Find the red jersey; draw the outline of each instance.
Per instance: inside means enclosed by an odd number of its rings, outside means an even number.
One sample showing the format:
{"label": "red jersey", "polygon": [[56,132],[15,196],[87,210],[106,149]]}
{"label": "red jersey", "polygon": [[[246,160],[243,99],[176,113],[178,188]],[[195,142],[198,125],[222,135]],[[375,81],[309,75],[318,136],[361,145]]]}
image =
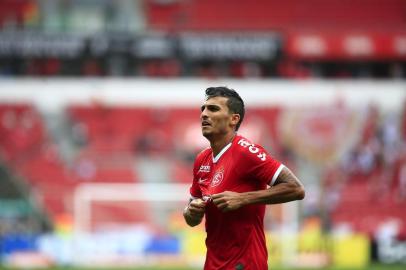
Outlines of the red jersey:
{"label": "red jersey", "polygon": [[[267,189],[267,185],[273,185],[283,167],[281,163],[272,158],[261,146],[253,144],[242,136],[237,135],[217,156],[213,157],[212,149],[208,148],[202,151],[196,158],[193,171],[194,177],[190,192],[192,197],[207,200],[210,195],[220,193],[224,191],[245,192]],[[206,206],[205,215],[206,222],[205,226],[207,234],[206,243],[207,249],[206,260],[204,269],[209,270],[233,270],[237,269],[252,270],[267,270],[267,252],[263,224],[265,205],[261,204],[248,205],[237,210],[223,213],[208,199]]]}

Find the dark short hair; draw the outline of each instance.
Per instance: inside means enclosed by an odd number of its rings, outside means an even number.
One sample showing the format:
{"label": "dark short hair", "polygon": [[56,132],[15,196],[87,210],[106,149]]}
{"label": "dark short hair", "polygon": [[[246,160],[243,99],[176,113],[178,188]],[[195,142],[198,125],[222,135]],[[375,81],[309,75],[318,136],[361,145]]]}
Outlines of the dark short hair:
{"label": "dark short hair", "polygon": [[236,126],[236,131],[238,130],[243,120],[245,113],[245,109],[244,102],[238,93],[233,89],[227,87],[221,86],[219,87],[210,87],[205,90],[206,97],[206,101],[207,100],[211,98],[221,96],[219,97],[224,97],[228,98],[227,105],[228,108],[231,113],[240,115],[240,119]]}

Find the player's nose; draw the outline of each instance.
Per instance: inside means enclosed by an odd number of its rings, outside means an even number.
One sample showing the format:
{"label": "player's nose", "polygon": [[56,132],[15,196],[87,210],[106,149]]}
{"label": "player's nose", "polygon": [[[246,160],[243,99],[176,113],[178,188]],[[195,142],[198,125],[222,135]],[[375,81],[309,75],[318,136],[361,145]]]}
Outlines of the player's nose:
{"label": "player's nose", "polygon": [[207,109],[206,109],[202,110],[202,111],[200,115],[200,117],[203,121],[204,120],[208,118],[207,112]]}

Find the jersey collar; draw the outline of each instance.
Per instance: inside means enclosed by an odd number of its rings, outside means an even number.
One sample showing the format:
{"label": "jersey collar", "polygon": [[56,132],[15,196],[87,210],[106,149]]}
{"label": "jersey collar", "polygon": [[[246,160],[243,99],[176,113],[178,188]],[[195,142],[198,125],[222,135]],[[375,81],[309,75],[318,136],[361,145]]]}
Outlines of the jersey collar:
{"label": "jersey collar", "polygon": [[213,157],[213,163],[217,163],[217,162],[226,151],[231,147],[232,143],[234,140],[234,138],[233,138],[230,143],[225,146],[216,156],[217,157]]}

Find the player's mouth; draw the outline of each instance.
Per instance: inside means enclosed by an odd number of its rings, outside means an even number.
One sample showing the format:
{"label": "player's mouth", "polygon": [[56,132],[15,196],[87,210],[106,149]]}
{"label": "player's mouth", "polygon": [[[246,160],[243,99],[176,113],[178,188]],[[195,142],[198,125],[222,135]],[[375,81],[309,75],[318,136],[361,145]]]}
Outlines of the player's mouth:
{"label": "player's mouth", "polygon": [[202,121],[202,125],[201,123],[202,127],[212,126],[211,125],[208,121]]}

